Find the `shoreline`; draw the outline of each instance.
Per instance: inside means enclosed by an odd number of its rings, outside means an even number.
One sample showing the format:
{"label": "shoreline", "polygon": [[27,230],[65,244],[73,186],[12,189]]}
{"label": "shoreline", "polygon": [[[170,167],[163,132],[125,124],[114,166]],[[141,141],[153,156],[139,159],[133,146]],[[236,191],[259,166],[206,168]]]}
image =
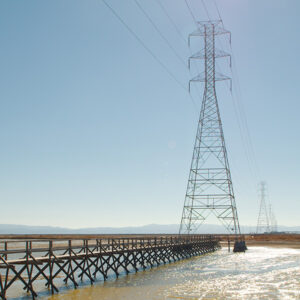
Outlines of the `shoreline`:
{"label": "shoreline", "polygon": [[[243,235],[243,237],[245,241],[247,246],[252,247],[250,246],[262,247],[285,248],[296,249],[300,249],[300,234],[288,234],[279,233],[275,234],[249,234]],[[222,236],[221,237],[221,244],[225,247],[227,247],[227,242],[229,238],[231,246],[232,247],[234,243],[235,237],[234,235],[230,235],[224,236],[226,235]]]}
{"label": "shoreline", "polygon": [[246,245],[251,247],[252,246],[256,246],[277,248],[287,248],[296,249],[300,249],[300,243],[298,242],[294,242],[276,241],[246,241]]}
{"label": "shoreline", "polygon": [[[299,249],[300,249],[300,242],[296,242],[278,241],[247,241],[246,239],[246,246],[249,247],[253,247],[251,246],[258,247],[263,247],[280,248]],[[221,241],[221,244],[222,248],[227,248],[228,246],[227,241]],[[234,247],[233,246],[233,242],[230,243],[230,248]]]}

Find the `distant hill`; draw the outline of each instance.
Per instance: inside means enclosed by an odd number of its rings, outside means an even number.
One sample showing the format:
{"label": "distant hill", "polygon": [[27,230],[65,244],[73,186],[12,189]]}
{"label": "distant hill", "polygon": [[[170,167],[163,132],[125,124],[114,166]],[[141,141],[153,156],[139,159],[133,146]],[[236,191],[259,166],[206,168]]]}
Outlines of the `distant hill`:
{"label": "distant hill", "polygon": [[[151,224],[143,226],[133,227],[107,227],[87,228],[83,228],[73,229],[60,227],[42,226],[13,225],[11,224],[0,224],[0,234],[135,234],[152,234],[150,233],[159,234],[174,234],[178,233],[179,229],[179,225],[177,224],[162,225],[158,224]],[[214,234],[223,233],[227,233],[222,225],[210,224],[203,224],[199,229],[199,233],[210,233]],[[287,226],[279,226],[278,231],[296,232],[300,232],[300,226],[289,227]],[[255,232],[255,226],[241,226],[242,233],[248,233]]]}

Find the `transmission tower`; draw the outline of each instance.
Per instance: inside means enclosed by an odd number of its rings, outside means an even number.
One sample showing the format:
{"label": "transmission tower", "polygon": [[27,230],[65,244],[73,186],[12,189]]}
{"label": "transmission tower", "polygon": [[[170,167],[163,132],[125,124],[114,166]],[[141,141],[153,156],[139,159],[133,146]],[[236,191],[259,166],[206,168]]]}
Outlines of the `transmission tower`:
{"label": "transmission tower", "polygon": [[[270,228],[270,224],[269,215],[267,210],[266,201],[266,184],[265,182],[261,182],[259,185],[260,189],[260,206],[258,218],[257,225],[256,233],[268,233],[271,231]],[[270,206],[269,208],[269,214],[270,212]]]}
{"label": "transmission tower", "polygon": [[270,231],[273,232],[277,232],[278,230],[277,222],[272,206],[270,202],[269,205],[269,217]]}
{"label": "transmission tower", "polygon": [[216,81],[227,80],[231,78],[216,72],[215,63],[216,58],[231,56],[215,47],[215,38],[219,35],[231,33],[221,26],[221,21],[197,22],[198,28],[196,31],[189,35],[189,43],[191,37],[200,37],[204,39],[204,48],[189,58],[189,65],[193,60],[200,59],[204,60],[204,72],[192,79],[189,84],[192,82],[204,82],[204,93],[192,159],[180,228],[180,233],[184,234],[197,233],[200,226],[208,217],[211,214],[215,215],[223,224],[229,232],[238,235],[240,234],[240,229],[233,188],[222,126],[215,88]]}

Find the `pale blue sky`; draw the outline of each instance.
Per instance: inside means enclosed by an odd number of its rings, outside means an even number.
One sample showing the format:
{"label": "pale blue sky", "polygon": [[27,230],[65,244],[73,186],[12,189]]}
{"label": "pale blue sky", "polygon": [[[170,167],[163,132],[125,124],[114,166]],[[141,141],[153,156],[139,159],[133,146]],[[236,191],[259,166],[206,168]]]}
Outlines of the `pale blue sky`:
{"label": "pale blue sky", "polygon": [[[76,227],[142,225],[152,223],[179,223],[181,215],[197,123],[198,115],[189,96],[147,52],[105,6],[101,0],[76,0],[20,1],[2,0],[0,4],[0,100],[0,192],[1,210],[0,223]],[[225,84],[219,84],[218,94],[241,225],[255,225],[258,211],[257,182],[262,179],[267,180],[269,193],[279,225],[299,225],[300,200],[299,195],[299,92],[300,0],[216,0],[226,28],[232,32],[232,44],[242,97],[236,100],[244,106],[260,173],[255,176],[257,168],[250,166],[245,153],[231,96]],[[191,75],[157,33],[132,0],[107,0],[143,41],[186,87]],[[191,52],[172,26],[156,1],[138,0],[185,62]],[[160,0],[185,37],[194,30],[195,26],[183,0]],[[197,20],[208,19],[200,0],[189,0]],[[216,9],[211,0],[205,0],[211,17],[217,18]],[[192,92],[199,110],[201,99],[193,87]],[[229,70],[220,62],[223,71],[228,75]]]}

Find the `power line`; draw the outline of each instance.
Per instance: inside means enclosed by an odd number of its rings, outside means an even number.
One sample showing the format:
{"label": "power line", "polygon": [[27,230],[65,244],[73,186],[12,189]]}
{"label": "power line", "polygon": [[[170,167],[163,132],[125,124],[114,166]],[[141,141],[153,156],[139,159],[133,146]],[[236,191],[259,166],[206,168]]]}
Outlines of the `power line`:
{"label": "power line", "polygon": [[[169,20],[172,25],[173,25],[176,31],[182,39],[186,46],[186,40],[182,35],[180,31],[176,25],[175,23],[170,16],[167,11],[160,2],[159,0],[156,0],[159,5]],[[198,28],[198,25],[194,15],[193,14],[191,9],[187,1],[188,0],[185,0],[186,5],[192,17],[194,22]],[[195,103],[194,99],[190,93],[189,93],[191,98],[193,99],[194,104],[196,111],[197,115],[198,113],[198,109],[196,104]],[[198,87],[196,88],[199,95],[199,97],[201,97],[200,94]],[[199,73],[197,66],[196,65],[197,71]],[[191,74],[191,71],[188,67],[188,69]],[[188,47],[190,53],[191,55],[191,51]]]}
{"label": "power line", "polygon": [[142,46],[157,62],[178,84],[184,89],[187,90],[184,86],[173,74],[165,65],[153,52],[139,37],[119,15],[105,0],[102,0],[102,1],[109,9],[114,15],[125,27],[133,36]]}
{"label": "power line", "polygon": [[[163,34],[155,23],[149,15],[142,6],[137,0],[134,0],[134,1],[138,7],[146,17],[151,24],[160,36],[165,42],[184,66],[188,69],[185,62],[184,61],[171,44],[168,40]],[[193,102],[196,109],[197,111],[197,107],[192,95],[189,94]]]}
{"label": "power line", "polygon": [[[255,156],[252,144],[248,127],[246,119],[245,114],[238,100],[236,101],[233,93],[231,89],[233,104],[234,110],[238,125],[243,146],[245,153],[246,158],[251,172],[254,177],[257,177],[256,175],[259,174],[259,171],[257,163],[255,159]],[[194,20],[196,20],[191,8],[188,4],[187,0],[184,0],[194,21],[198,28],[198,23]],[[204,0],[201,0],[201,2],[208,18],[211,22],[211,18]],[[214,1],[216,8],[217,12],[223,28],[224,26],[222,18],[219,10],[215,0]],[[220,40],[220,46],[223,51],[224,48]],[[220,68],[217,62],[215,63],[220,70]],[[256,166],[256,170],[252,168]],[[233,52],[231,46],[231,52]],[[237,94],[237,100],[239,97]],[[237,83],[238,85],[238,80]]]}
{"label": "power line", "polygon": [[[254,175],[255,172],[253,173],[251,161],[251,155],[249,149],[247,145],[247,141],[245,140],[243,132],[243,128],[241,118],[239,114],[239,108],[235,101],[232,91],[231,87],[230,90],[232,95],[234,111],[235,113],[240,133],[243,146],[244,146],[245,154],[251,173]],[[208,18],[209,20],[210,21],[211,21],[211,17],[210,16],[207,8],[205,4],[204,0],[201,0],[201,2]],[[224,27],[223,21],[216,3],[215,0],[214,1],[214,3],[216,7],[223,29]],[[224,48],[220,40],[220,45],[222,50],[224,51]],[[216,61],[217,68],[221,69],[218,64]],[[230,83],[226,82],[227,86]]]}
{"label": "power line", "polygon": [[[255,153],[250,133],[246,116],[242,101],[242,97],[241,92],[238,75],[235,62],[234,53],[230,42],[230,48],[232,59],[232,73],[235,79],[236,85],[235,84],[236,89],[234,89],[236,92],[236,101],[232,91],[232,96],[234,107],[235,112],[238,123],[243,144],[245,149],[245,153],[249,164],[249,168],[253,171],[252,166],[254,167],[254,172],[253,174],[257,181],[260,174],[260,172]],[[224,28],[224,25],[216,0],[213,0],[215,6],[220,20],[223,28]],[[220,40],[221,49],[224,48]],[[202,1],[202,2],[206,9],[204,2]]]}
{"label": "power line", "polygon": [[[239,83],[238,76],[236,69],[233,51],[231,43],[230,44],[230,48],[232,55],[233,66],[232,73],[234,70],[236,81],[237,92],[236,101],[232,91],[231,91],[234,107],[235,114],[237,119],[238,125],[240,131],[242,142],[244,147],[247,160],[251,171],[256,179],[258,179],[260,173],[258,165],[255,156],[255,154],[250,134],[247,121],[245,112],[242,105],[241,98],[241,92]],[[224,24],[217,4],[215,0],[213,0],[215,6],[220,20],[223,28],[224,28]],[[210,21],[210,17],[206,6],[204,0],[201,0],[204,8]],[[222,50],[224,49],[221,40],[220,45]],[[254,171],[252,168],[253,165]],[[240,99],[240,101],[237,100]]]}
{"label": "power line", "polygon": [[189,5],[187,0],[185,0],[186,5],[192,17],[194,22],[197,26],[198,28],[198,24],[196,19]]}
{"label": "power line", "polygon": [[222,24],[223,29],[224,27],[223,21],[219,10],[219,9],[215,0],[213,0],[215,6],[220,20]]}
{"label": "power line", "polygon": [[156,1],[160,7],[167,17],[168,19],[175,29],[175,30],[184,42],[186,45],[187,41],[185,37],[184,37],[176,24],[173,20],[170,15],[160,1],[161,0],[156,0]]}
{"label": "power line", "polygon": [[240,101],[237,100],[238,107],[241,118],[244,124],[244,128],[246,137],[246,141],[247,141],[251,158],[254,165],[255,170],[256,174],[256,177],[260,177],[260,171],[259,166],[256,159],[256,155],[254,149],[251,137],[247,119],[242,99],[242,95],[238,77],[238,75],[235,60],[233,55],[233,70],[235,74],[236,82],[236,91],[237,97]]}
{"label": "power line", "polygon": [[134,31],[121,17],[106,1],[107,0],[102,0],[102,1],[105,5],[111,12],[121,23],[130,33],[141,45],[153,58],[169,75],[174,80],[175,80],[177,84],[187,92],[195,108],[197,108],[197,106],[194,99],[187,89],[176,77],[160,59],[154,53],[143,41]]}
{"label": "power line", "polygon": [[[234,106],[234,110],[238,123],[239,130],[241,134],[241,138],[244,146],[246,157],[250,169],[252,172],[251,164],[250,160],[251,162],[250,156],[247,150],[248,150],[246,142],[244,140],[243,132],[242,128],[242,124],[240,121],[239,115],[238,113],[238,109],[234,102],[233,101]],[[199,27],[199,26],[192,11],[190,6],[188,4],[187,0],[185,0],[186,5],[189,11],[193,21],[194,21],[197,27],[198,29]],[[206,13],[207,16],[209,20],[210,22],[211,20],[209,13],[205,4],[203,0],[202,0],[202,4]],[[223,21],[220,15],[220,14],[218,10],[219,17],[223,28],[224,28]],[[219,68],[217,61],[216,64],[218,67]],[[221,44],[222,48],[224,47]],[[230,155],[230,152],[227,153]],[[232,99],[234,100],[233,96]],[[233,162],[232,158],[231,161]],[[247,186],[249,185],[247,184],[246,184]]]}
{"label": "power line", "polygon": [[204,0],[201,0],[203,6],[205,11],[206,11],[207,16],[209,20],[211,20],[208,10],[205,4]]}
{"label": "power line", "polygon": [[148,20],[152,25],[156,31],[165,42],[175,55],[180,61],[185,67],[186,65],[184,61],[174,48],[170,43],[168,40],[162,33],[156,25],[152,19],[149,15],[143,8],[141,4],[136,0],[134,0],[134,1],[138,7],[146,17]]}
{"label": "power line", "polygon": [[[177,33],[180,37],[184,43],[185,47],[187,45],[187,41],[183,36],[181,32],[174,21],[173,20],[170,15],[167,11],[166,9],[159,0],[156,0],[156,1],[162,10],[164,14],[165,14],[172,25]],[[198,88],[198,86],[196,86],[196,89],[198,93],[198,96],[201,97],[200,92]],[[190,54],[191,56],[192,54],[192,52],[190,48],[188,46],[188,50]],[[185,66],[188,70],[191,75],[191,70],[185,65]],[[198,109],[196,105],[195,106],[197,115],[198,113]],[[197,71],[199,74],[199,71],[197,65],[196,66]],[[194,100],[191,94],[190,97]],[[198,26],[196,22],[197,28]]]}
{"label": "power line", "polygon": [[[162,4],[159,0],[156,0],[156,1],[168,19],[173,26],[178,35],[179,35],[184,43],[185,46],[187,42],[186,40],[181,33],[176,24],[173,20],[170,15]],[[136,3],[143,12],[147,17],[148,19],[155,28],[164,39],[167,43],[166,38],[163,37],[161,32],[158,29],[154,22],[150,17],[145,11],[145,10],[141,8],[141,5],[135,0]],[[200,93],[197,85],[196,88],[200,96]],[[190,53],[191,55],[191,50],[192,49],[188,48]],[[196,65],[197,71],[199,74],[199,71],[197,67]],[[240,127],[240,122],[239,125]]]}

